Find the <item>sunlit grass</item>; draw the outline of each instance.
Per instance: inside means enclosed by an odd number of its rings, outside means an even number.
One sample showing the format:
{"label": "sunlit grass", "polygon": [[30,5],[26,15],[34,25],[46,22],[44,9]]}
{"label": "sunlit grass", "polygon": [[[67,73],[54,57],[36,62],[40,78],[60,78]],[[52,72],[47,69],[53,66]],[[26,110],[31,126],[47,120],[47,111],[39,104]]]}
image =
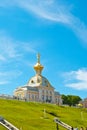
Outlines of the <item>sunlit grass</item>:
{"label": "sunlit grass", "polygon": [[[51,104],[38,103],[26,102],[14,100],[10,100],[0,99],[0,115],[2,116],[13,124],[17,127],[22,129],[23,130],[56,130],[56,125],[54,121],[53,120],[55,116],[59,118],[61,120],[70,125],[74,127],[78,127],[80,128],[81,126],[86,127],[87,125],[87,109],[79,108],[68,107],[60,106],[55,105]],[[0,130],[4,130],[5,129],[0,126]],[[59,126],[61,130],[66,130],[60,126]]]}
{"label": "sunlit grass", "polygon": [[4,127],[0,125],[0,130],[6,130],[6,128],[4,128]]}

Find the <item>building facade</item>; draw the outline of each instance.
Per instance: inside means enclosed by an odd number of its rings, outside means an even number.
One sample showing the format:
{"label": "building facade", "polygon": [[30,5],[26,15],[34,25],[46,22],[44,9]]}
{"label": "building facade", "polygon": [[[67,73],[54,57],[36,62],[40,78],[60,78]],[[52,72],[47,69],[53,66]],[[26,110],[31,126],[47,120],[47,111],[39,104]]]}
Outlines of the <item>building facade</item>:
{"label": "building facade", "polygon": [[29,101],[42,102],[47,102],[56,104],[60,105],[62,104],[62,100],[61,96],[59,92],[54,91],[54,88],[47,79],[46,77],[45,79],[44,75],[43,77],[41,73],[44,67],[41,65],[40,60],[40,56],[38,53],[37,58],[37,62],[34,66],[34,69],[36,72],[35,76],[31,77],[31,78],[26,85],[16,88],[14,92],[14,97],[18,99],[21,99]]}
{"label": "building facade", "polygon": [[80,104],[83,106],[81,107],[87,108],[87,98],[83,99],[81,102],[80,100]]}

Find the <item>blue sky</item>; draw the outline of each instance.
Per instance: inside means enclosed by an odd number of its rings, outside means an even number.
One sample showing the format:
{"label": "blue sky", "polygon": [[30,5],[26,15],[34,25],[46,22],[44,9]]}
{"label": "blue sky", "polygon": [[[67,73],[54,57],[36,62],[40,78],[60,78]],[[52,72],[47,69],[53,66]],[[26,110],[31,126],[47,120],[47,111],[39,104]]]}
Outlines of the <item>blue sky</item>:
{"label": "blue sky", "polygon": [[68,94],[81,96],[79,97],[83,98],[87,98],[87,0],[49,0],[5,0],[0,2],[0,94],[13,94],[14,89],[19,86],[25,85],[31,77],[35,75],[33,68],[37,61],[36,56],[38,52],[41,54],[41,63],[44,67],[42,75],[46,77],[55,88],[55,90],[60,92],[62,94],[68,95]]}

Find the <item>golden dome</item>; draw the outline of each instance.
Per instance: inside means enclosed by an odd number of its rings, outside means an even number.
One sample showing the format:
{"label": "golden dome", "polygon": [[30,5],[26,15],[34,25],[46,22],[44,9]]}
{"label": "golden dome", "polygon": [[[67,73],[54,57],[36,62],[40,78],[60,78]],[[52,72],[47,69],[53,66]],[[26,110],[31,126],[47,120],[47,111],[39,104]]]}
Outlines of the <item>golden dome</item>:
{"label": "golden dome", "polygon": [[42,70],[44,68],[40,63],[36,63],[36,65],[34,67],[35,70]]}
{"label": "golden dome", "polygon": [[41,74],[42,69],[44,68],[40,63],[40,54],[38,52],[37,57],[37,62],[35,66],[34,67],[34,68],[36,72],[36,74]]}

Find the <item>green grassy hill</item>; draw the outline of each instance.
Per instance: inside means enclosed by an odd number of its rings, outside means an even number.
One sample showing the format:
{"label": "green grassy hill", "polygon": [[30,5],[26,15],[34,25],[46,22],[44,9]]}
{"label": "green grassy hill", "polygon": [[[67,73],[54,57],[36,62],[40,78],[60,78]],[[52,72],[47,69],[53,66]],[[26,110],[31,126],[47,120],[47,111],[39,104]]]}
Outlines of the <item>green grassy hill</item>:
{"label": "green grassy hill", "polygon": [[[87,127],[87,109],[79,108],[67,107],[54,105],[52,104],[36,103],[26,102],[14,100],[10,100],[0,99],[0,115],[4,117],[7,120],[13,124],[17,127],[22,129],[23,130],[56,130],[56,125],[54,121],[53,122],[54,117],[57,117],[62,121],[74,127],[76,127],[80,128],[81,126],[86,127]],[[0,125],[0,130],[4,130],[6,129],[1,126]],[[60,130],[66,130],[60,126]],[[46,113],[44,111],[45,109]]]}

